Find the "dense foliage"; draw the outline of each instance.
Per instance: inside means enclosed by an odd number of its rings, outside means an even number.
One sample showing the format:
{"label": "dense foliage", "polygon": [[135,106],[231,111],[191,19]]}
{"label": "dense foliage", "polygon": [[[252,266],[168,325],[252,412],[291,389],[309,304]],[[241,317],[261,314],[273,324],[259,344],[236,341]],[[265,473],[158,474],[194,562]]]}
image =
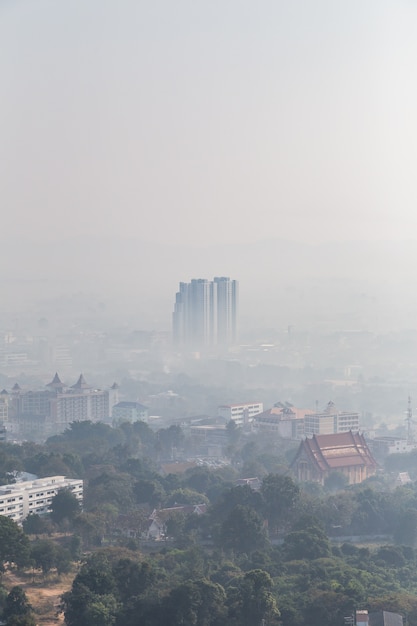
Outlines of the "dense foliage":
{"label": "dense foliage", "polygon": [[[331,476],[324,486],[313,484],[297,485],[290,476],[285,450],[273,460],[269,452],[252,439],[241,440],[233,427],[228,430],[236,461],[234,467],[193,467],[180,474],[161,474],[158,460],[166,459],[171,449],[181,447],[184,433],[176,426],[154,433],[145,423],[123,424],[118,428],[85,422],[72,425],[64,434],[49,440],[45,446],[0,444],[0,471],[11,479],[16,468],[44,475],[56,473],[85,478],[85,500],[82,512],[70,492],[62,491],[55,497],[50,518],[28,517],[21,530],[9,519],[0,517],[1,562],[13,561],[19,567],[30,566],[41,571],[46,578],[52,572],[69,572],[72,562],[82,560],[71,589],[63,596],[62,605],[67,625],[134,626],[154,625],[235,626],[258,624],[294,626],[341,626],[355,608],[382,609],[403,613],[409,626],[417,626],[417,484],[398,487],[379,477],[349,488],[340,475]],[[162,509],[163,533],[159,542],[145,539],[153,509]],[[260,466],[260,489],[254,490],[248,485],[236,486],[235,479]],[[176,507],[197,504],[207,507],[203,515],[185,513]],[[32,613],[12,618],[33,620]],[[54,536],[55,530],[61,530],[59,542]],[[368,538],[375,540],[373,549]]]}

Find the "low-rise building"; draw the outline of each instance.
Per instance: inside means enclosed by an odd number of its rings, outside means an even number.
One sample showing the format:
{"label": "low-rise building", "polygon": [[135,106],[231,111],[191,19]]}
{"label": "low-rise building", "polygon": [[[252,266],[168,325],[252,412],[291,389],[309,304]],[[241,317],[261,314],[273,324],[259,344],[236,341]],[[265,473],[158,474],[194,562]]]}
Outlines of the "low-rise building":
{"label": "low-rise building", "polygon": [[148,407],[137,402],[125,401],[121,401],[114,405],[112,409],[112,418],[114,423],[130,422],[131,423],[141,420],[146,421],[148,417],[149,413]]}
{"label": "low-rise building", "polygon": [[262,481],[257,477],[251,477],[249,478],[244,478],[236,479],[234,482],[234,486],[248,486],[254,491],[260,491],[262,485]]}
{"label": "low-rise building", "polygon": [[273,434],[274,433],[278,436],[287,439],[299,440],[303,438],[305,430],[304,428],[305,416],[314,412],[308,409],[300,409],[288,404],[277,403],[271,408],[255,416],[254,421],[254,425],[260,433],[264,432]]}
{"label": "low-rise building", "polygon": [[386,436],[387,437],[377,437],[372,439],[368,439],[368,444],[374,455],[380,458],[383,458],[391,454],[408,453],[417,448],[417,442],[407,440],[402,438]]}
{"label": "low-rise building", "polygon": [[67,478],[64,476],[52,476],[33,480],[20,482],[8,485],[4,485],[0,486],[0,515],[11,518],[18,523],[22,522],[30,513],[41,515],[49,513],[53,497],[62,489],[70,489],[82,506],[83,498],[83,480]]}
{"label": "low-rise building", "polygon": [[355,432],[359,431],[359,416],[358,412],[339,411],[334,404],[331,400],[326,406],[322,412],[312,412],[305,415],[304,424],[305,434],[307,437],[315,434],[332,434],[352,431]]}
{"label": "low-rise building", "polygon": [[251,403],[220,405],[218,408],[218,416],[228,421],[233,420],[238,425],[242,425],[251,422],[256,415],[263,412],[263,402],[253,402]]}
{"label": "low-rise building", "polygon": [[207,506],[204,502],[199,504],[183,505],[177,505],[172,507],[156,510],[153,511],[149,519],[149,525],[144,537],[145,539],[161,540],[166,538],[166,527],[168,520],[172,519],[179,515],[185,517],[191,515],[195,515],[200,516],[205,514],[207,510]]}
{"label": "low-rise building", "polygon": [[389,611],[381,610],[368,613],[368,610],[357,610],[355,616],[355,622],[356,626],[403,626],[404,622],[404,618],[401,614],[395,613]]}

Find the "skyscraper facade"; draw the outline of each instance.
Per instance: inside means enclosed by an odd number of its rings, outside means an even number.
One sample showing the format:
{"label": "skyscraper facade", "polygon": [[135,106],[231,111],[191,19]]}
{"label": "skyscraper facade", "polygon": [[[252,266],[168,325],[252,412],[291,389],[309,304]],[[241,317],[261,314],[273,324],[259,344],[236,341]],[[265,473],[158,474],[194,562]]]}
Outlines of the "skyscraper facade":
{"label": "skyscraper facade", "polygon": [[211,282],[206,279],[192,279],[190,283],[180,283],[176,297],[173,315],[173,338],[175,346],[199,349],[220,346],[226,347],[237,343],[238,289],[238,281],[225,277],[217,277]]}

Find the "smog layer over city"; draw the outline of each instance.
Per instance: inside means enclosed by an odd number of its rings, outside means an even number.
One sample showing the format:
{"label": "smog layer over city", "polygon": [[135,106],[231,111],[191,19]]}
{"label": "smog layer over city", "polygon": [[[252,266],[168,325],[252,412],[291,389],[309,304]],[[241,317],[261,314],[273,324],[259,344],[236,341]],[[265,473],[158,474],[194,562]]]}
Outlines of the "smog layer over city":
{"label": "smog layer over city", "polygon": [[1,235],[0,242],[0,623],[16,626],[417,626],[417,183],[417,4],[408,0],[331,1],[165,0],[0,0]]}

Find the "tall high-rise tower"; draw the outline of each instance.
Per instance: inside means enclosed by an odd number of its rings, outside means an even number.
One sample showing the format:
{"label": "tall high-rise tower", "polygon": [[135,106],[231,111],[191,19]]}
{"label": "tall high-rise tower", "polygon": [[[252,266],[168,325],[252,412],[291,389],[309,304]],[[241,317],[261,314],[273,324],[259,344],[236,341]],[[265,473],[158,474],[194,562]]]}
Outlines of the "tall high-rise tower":
{"label": "tall high-rise tower", "polygon": [[180,283],[176,297],[173,315],[173,337],[175,345],[199,349],[212,346],[227,346],[235,344],[237,340],[238,284],[236,280],[231,281],[228,277],[216,277],[212,282],[205,279],[192,279],[190,283]]}
{"label": "tall high-rise tower", "polygon": [[238,296],[239,296],[238,281],[234,280],[231,281],[229,277],[214,277],[214,284],[217,285],[217,343],[220,345],[231,345],[236,344],[237,340]]}

